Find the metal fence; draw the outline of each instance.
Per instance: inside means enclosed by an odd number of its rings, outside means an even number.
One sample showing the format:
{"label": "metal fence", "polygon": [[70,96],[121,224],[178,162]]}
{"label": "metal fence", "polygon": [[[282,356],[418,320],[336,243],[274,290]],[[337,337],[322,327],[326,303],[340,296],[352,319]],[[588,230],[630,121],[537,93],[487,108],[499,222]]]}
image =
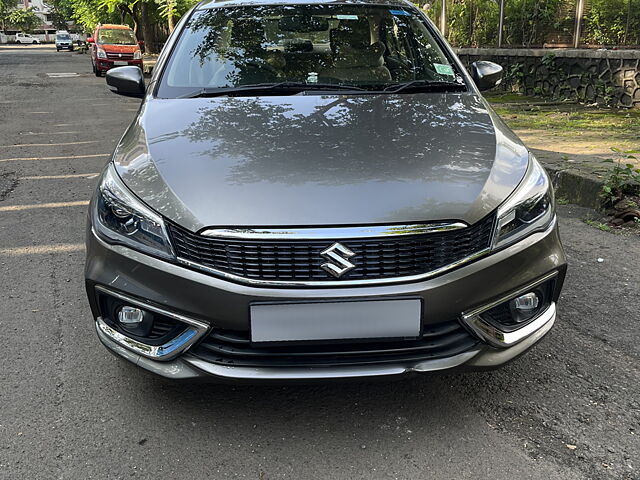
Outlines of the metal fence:
{"label": "metal fence", "polygon": [[430,0],[433,2],[420,5],[436,23],[452,45],[460,47],[541,47],[605,48],[619,47],[628,48],[640,48],[640,0]]}

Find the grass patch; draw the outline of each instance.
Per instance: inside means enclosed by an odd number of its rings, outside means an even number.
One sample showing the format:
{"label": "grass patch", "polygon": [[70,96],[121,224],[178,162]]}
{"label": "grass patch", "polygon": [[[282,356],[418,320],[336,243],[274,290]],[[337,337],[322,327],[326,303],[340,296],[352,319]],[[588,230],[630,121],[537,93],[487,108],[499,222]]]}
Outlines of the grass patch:
{"label": "grass patch", "polygon": [[598,229],[602,231],[609,232],[612,230],[610,226],[601,222],[592,220],[590,219],[586,219],[584,220],[587,225],[588,225]]}
{"label": "grass patch", "polygon": [[484,93],[485,98],[491,103],[519,103],[528,104],[534,102],[538,102],[542,100],[538,98],[525,95],[519,93],[511,92],[491,92],[489,93]]}
{"label": "grass patch", "polygon": [[540,130],[563,134],[568,136],[581,135],[586,132],[600,134],[611,143],[615,144],[614,138],[639,139],[640,135],[640,110],[618,110],[582,107],[577,105],[540,106],[520,105],[506,105],[497,103],[493,107],[511,128],[518,130]]}

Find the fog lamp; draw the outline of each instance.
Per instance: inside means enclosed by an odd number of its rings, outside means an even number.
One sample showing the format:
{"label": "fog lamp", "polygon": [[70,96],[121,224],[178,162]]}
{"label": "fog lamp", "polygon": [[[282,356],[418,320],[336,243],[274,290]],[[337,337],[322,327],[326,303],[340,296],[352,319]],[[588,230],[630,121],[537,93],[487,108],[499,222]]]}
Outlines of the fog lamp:
{"label": "fog lamp", "polygon": [[538,295],[534,292],[530,292],[513,299],[513,307],[519,312],[525,313],[529,313],[534,310],[539,306],[539,299]]}
{"label": "fog lamp", "polygon": [[138,325],[142,323],[144,319],[144,311],[138,308],[130,306],[124,306],[119,309],[118,315],[118,321],[122,324],[126,326],[134,326]]}

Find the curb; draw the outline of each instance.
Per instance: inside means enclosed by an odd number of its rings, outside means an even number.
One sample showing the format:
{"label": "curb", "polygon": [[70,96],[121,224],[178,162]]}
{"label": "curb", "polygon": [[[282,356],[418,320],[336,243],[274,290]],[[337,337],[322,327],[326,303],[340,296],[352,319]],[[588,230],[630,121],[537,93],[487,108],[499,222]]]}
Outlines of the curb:
{"label": "curb", "polygon": [[156,62],[155,58],[154,60],[147,60],[143,62],[143,71],[145,75],[151,75],[153,71],[153,69],[156,63]]}
{"label": "curb", "polygon": [[565,169],[561,168],[556,165],[549,165],[541,162],[549,174],[555,189],[556,198],[561,198],[565,200],[569,203],[597,210],[601,208],[601,199],[600,194],[604,181],[601,179],[594,178],[583,172],[572,169]]}

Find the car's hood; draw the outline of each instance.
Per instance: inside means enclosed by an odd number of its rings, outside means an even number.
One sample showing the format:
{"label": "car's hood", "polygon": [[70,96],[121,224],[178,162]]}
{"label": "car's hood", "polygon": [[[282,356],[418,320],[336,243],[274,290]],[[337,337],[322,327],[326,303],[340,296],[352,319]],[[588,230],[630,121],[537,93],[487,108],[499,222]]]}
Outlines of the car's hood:
{"label": "car's hood", "polygon": [[145,202],[164,216],[194,231],[206,226],[291,226],[377,224],[439,220],[461,220],[473,224],[498,206],[512,191],[526,172],[527,150],[477,95],[466,94],[414,94],[408,95],[220,97],[204,99],[153,99],[144,104],[139,116],[123,138],[114,156],[118,171],[127,185]]}

